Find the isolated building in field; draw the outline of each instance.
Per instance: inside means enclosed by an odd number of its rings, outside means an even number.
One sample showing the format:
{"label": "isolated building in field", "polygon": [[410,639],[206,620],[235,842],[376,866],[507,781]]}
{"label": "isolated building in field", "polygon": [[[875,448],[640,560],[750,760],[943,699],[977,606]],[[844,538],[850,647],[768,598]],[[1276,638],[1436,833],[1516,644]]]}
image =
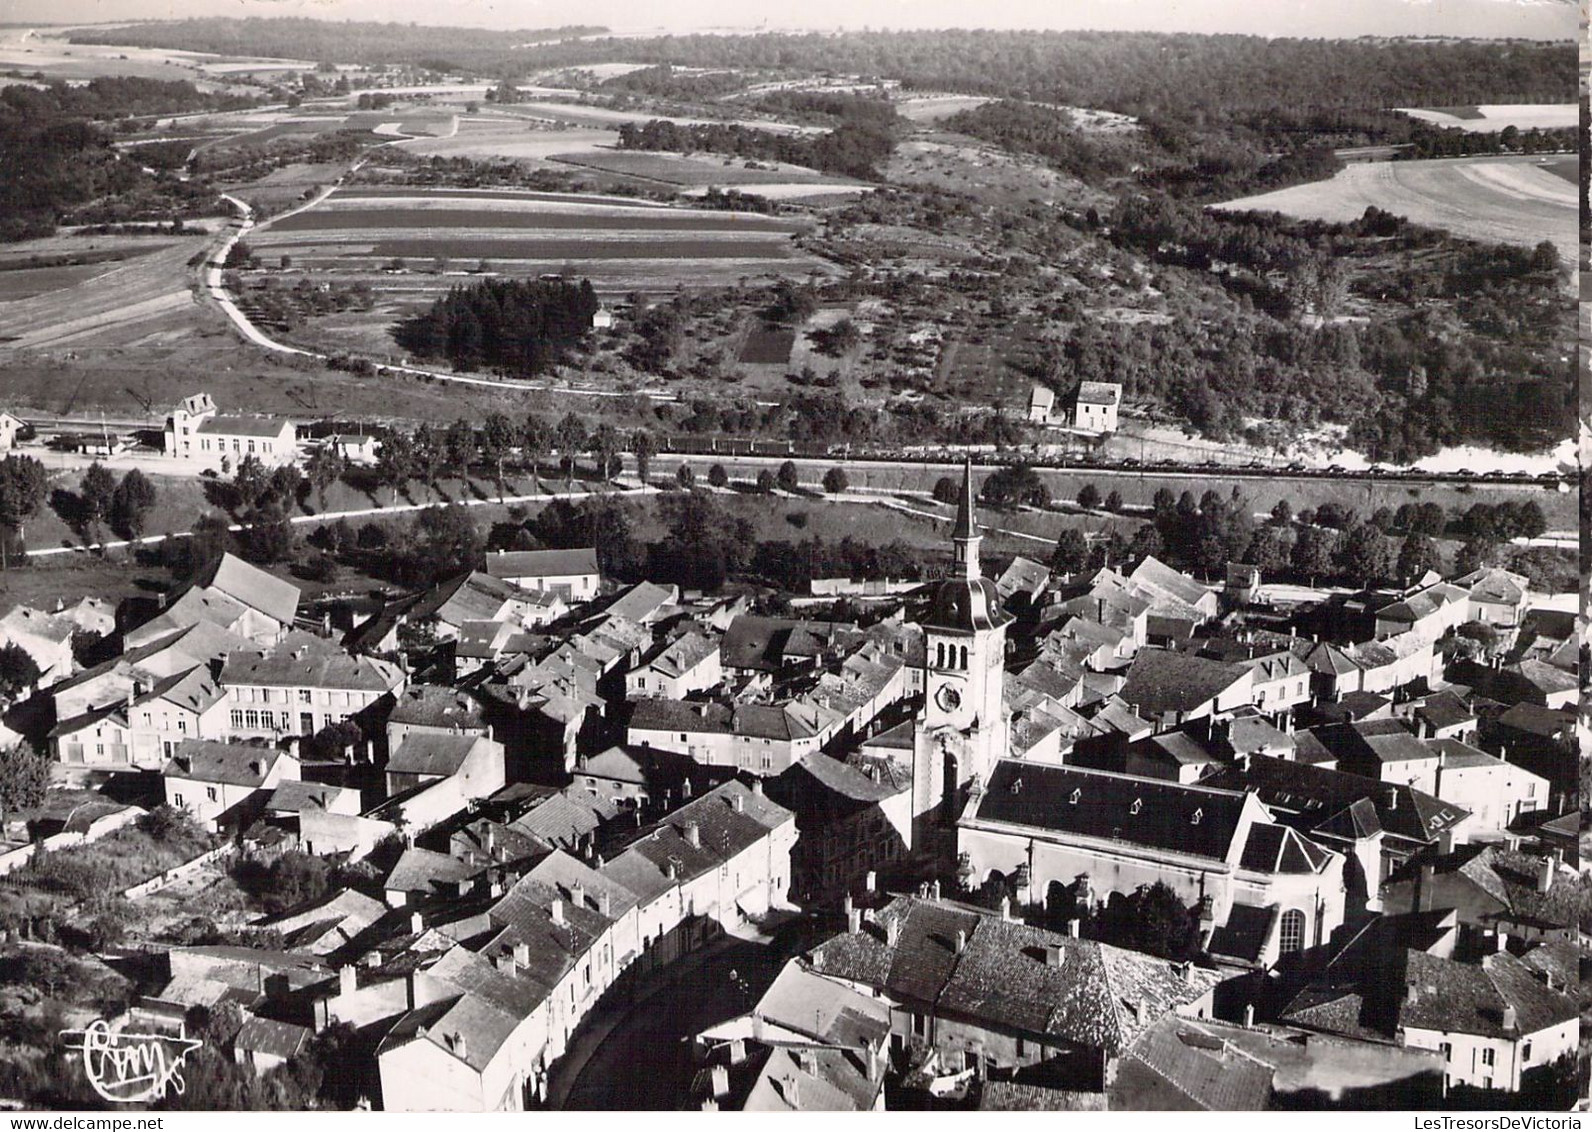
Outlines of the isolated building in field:
{"label": "isolated building in field", "polygon": [[1075,396],[1071,421],[1076,429],[1101,433],[1112,433],[1118,429],[1118,412],[1121,400],[1122,388],[1121,384],[1093,381],[1082,381]]}

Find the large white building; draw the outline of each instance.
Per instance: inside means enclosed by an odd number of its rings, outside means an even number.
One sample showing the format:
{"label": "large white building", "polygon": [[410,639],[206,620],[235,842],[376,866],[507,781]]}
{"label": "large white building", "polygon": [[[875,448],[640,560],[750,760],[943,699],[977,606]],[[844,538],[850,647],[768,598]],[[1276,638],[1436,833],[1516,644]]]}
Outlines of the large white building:
{"label": "large white building", "polygon": [[234,469],[244,457],[252,455],[263,465],[271,467],[295,463],[299,454],[296,427],[291,421],[256,415],[221,415],[209,393],[199,393],[183,399],[166,418],[162,448],[166,455],[214,469]]}

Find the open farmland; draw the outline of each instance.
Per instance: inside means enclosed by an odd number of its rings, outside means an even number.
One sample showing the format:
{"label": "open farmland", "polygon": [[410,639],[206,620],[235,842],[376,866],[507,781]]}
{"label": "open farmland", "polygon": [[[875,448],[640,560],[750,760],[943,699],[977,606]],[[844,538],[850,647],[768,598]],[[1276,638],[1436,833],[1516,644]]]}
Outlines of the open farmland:
{"label": "open farmland", "polygon": [[1399,112],[1430,124],[1446,128],[1456,127],[1469,132],[1496,133],[1511,125],[1520,130],[1566,128],[1575,127],[1579,111],[1574,103],[1546,104],[1491,105],[1424,108],[1399,108]]}
{"label": "open farmland", "polygon": [[611,150],[607,151],[554,154],[549,158],[557,162],[681,187],[704,187],[712,185],[737,188],[767,184],[844,185],[855,188],[856,183],[845,178],[826,175],[805,167],[774,162],[754,161],[704,154],[683,154]]}
{"label": "open farmland", "polygon": [[1531,159],[1491,157],[1352,164],[1330,179],[1222,203],[1213,207],[1233,211],[1274,211],[1298,218],[1343,222],[1357,219],[1373,205],[1419,224],[1446,229],[1461,237],[1533,247],[1546,238],[1554,243],[1565,262],[1575,262],[1577,242],[1577,203],[1574,185]]}
{"label": "open farmland", "polygon": [[[206,237],[193,237],[151,245],[147,240],[136,251],[141,253],[120,262],[92,265],[81,280],[60,274],[77,268],[43,269],[56,274],[44,277],[36,293],[0,303],[0,353],[18,349],[122,343],[147,335],[165,316],[194,306],[188,262],[205,247]],[[6,275],[38,276],[37,271],[0,272],[0,292],[5,288]]]}
{"label": "open farmland", "polygon": [[[613,290],[732,282],[742,277],[802,277],[825,266],[793,245],[801,224],[754,214],[619,204],[558,194],[405,190],[399,195],[338,190],[317,207],[263,226],[249,242],[268,261],[286,254],[300,270],[374,276],[379,289],[391,289],[393,259],[404,259],[406,268],[457,260],[462,269],[490,260],[490,270],[511,275],[533,275],[571,268],[601,288]],[[435,277],[438,290],[450,282],[440,271]]]}

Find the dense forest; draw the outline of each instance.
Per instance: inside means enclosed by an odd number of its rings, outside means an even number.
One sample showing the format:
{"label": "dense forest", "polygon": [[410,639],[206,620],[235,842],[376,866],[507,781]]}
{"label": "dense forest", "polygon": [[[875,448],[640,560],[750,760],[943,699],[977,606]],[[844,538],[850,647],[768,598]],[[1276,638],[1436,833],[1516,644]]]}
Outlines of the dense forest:
{"label": "dense forest", "polygon": [[[157,183],[135,163],[121,159],[103,122],[124,118],[248,105],[251,100],[202,93],[189,83],[132,78],[99,78],[77,87],[58,82],[38,88],[20,83],[0,89],[0,242],[50,235],[70,210],[105,197],[137,198],[137,211],[145,211]],[[131,219],[119,209],[100,207],[84,219],[95,222]],[[181,214],[183,201],[173,200],[173,215]]]}
{"label": "dense forest", "polygon": [[733,124],[682,124],[657,118],[642,125],[626,122],[619,127],[619,148],[687,153],[701,150],[755,160],[787,162],[834,174],[866,179],[876,178],[878,166],[894,150],[895,138],[889,126],[870,121],[846,122],[818,136],[784,134]]}
{"label": "dense forest", "polygon": [[575,38],[594,29],[512,32],[286,19],[262,20],[211,19],[149,23],[126,28],[73,30],[73,40],[345,62],[396,62],[443,56],[471,69],[517,78],[539,68],[617,61],[897,78],[910,88],[948,90],[1061,104],[1095,106],[1138,116],[1194,119],[1211,111],[1262,114],[1280,107],[1373,108],[1515,102],[1569,102],[1578,88],[1575,44],[1378,40],[1337,41],[1119,32],[933,31],[787,35],[697,35],[650,38]]}
{"label": "dense forest", "polygon": [[206,18],[169,21],[112,28],[78,28],[71,31],[72,42],[155,47],[183,43],[186,49],[231,56],[286,58],[330,63],[403,64],[447,72],[481,67],[481,60],[513,59],[517,46],[601,33],[606,28],[589,26],[513,30],[425,26],[416,24],[318,20],[298,17],[270,18]]}
{"label": "dense forest", "polygon": [[421,358],[446,358],[458,369],[484,367],[517,376],[540,374],[557,362],[589,329],[600,304],[589,281],[489,279],[473,285],[455,287],[425,310],[402,321],[392,330],[396,342]]}

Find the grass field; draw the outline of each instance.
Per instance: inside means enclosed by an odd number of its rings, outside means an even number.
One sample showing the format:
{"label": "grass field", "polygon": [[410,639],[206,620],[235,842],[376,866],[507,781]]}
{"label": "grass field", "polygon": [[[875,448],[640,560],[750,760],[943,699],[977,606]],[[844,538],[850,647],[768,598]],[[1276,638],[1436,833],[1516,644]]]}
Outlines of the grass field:
{"label": "grass field", "polygon": [[550,155],[553,161],[685,187],[703,187],[711,185],[734,187],[763,184],[852,184],[848,179],[828,176],[800,166],[767,162],[750,163],[723,157],[652,152],[598,151]]}
{"label": "grass field", "polygon": [[24,299],[75,286],[107,270],[105,264],[81,264],[79,265],[11,270],[0,272],[0,302],[9,302]]}
{"label": "grass field", "polygon": [[156,245],[139,257],[95,269],[91,276],[71,285],[0,304],[0,358],[13,349],[76,346],[140,335],[151,322],[194,305],[188,261],[206,245],[205,237],[191,237]]}
{"label": "grass field", "polygon": [[1566,128],[1576,126],[1579,111],[1574,103],[1552,104],[1485,105],[1424,108],[1400,108],[1400,113],[1441,127],[1458,128],[1471,132],[1498,132],[1511,125],[1520,130]]}
{"label": "grass field", "polygon": [[746,364],[785,365],[789,362],[795,339],[795,331],[760,326],[754,328],[747,334],[739,354],[739,361]]}
{"label": "grass field", "polygon": [[1565,262],[1575,262],[1577,243],[1577,205],[1574,185],[1530,159],[1505,158],[1469,158],[1356,164],[1348,166],[1331,179],[1214,205],[1226,211],[1274,211],[1299,218],[1343,222],[1359,218],[1368,206],[1376,206],[1420,224],[1447,229],[1460,236],[1485,241],[1533,246],[1545,239],[1553,241]]}

